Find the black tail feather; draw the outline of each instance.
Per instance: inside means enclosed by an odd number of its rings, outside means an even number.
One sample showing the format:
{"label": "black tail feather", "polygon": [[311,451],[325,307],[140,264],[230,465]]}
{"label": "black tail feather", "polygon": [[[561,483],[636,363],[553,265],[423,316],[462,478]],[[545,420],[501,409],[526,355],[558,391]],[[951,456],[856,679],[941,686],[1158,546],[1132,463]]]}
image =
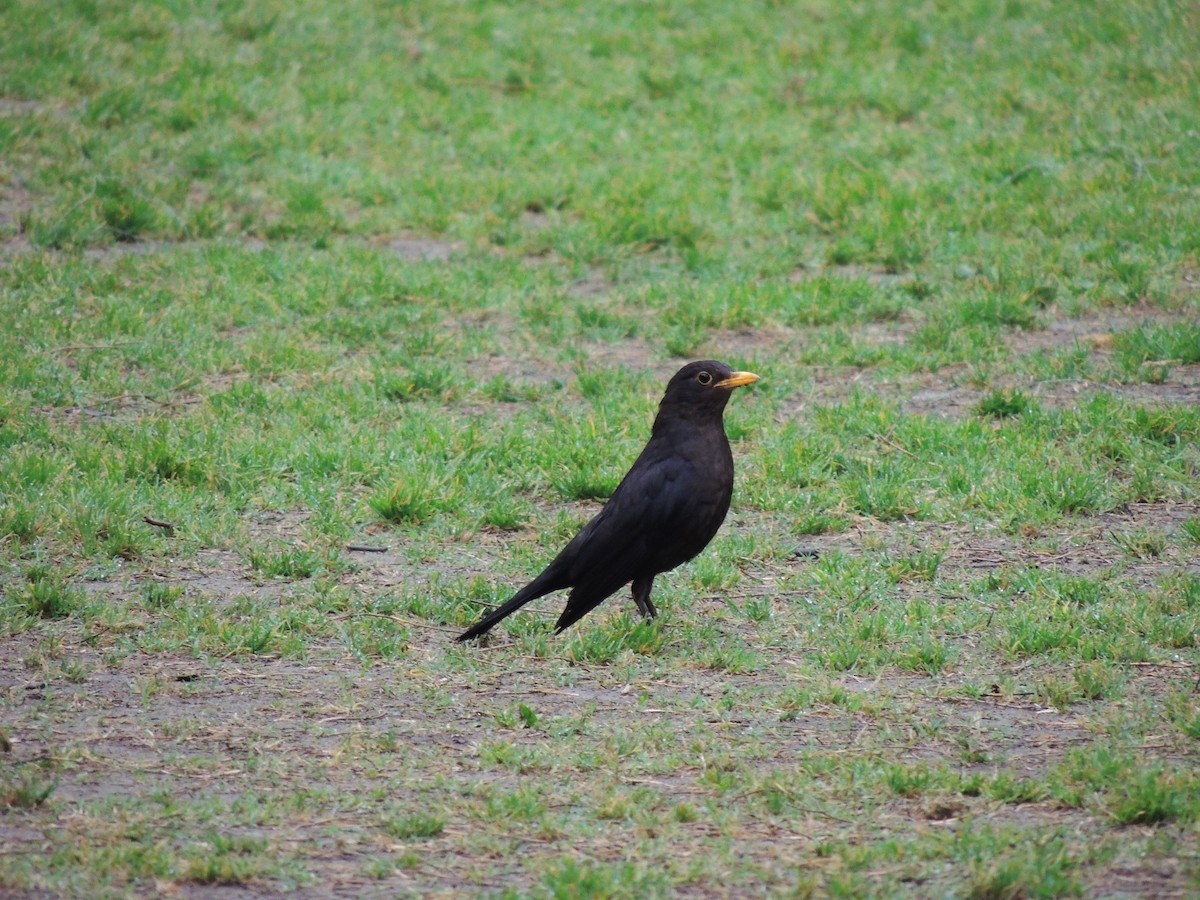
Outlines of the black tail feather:
{"label": "black tail feather", "polygon": [[478,622],[456,638],[456,642],[465,642],[481,636],[502,620],[526,604],[566,585],[557,584],[554,580],[549,568],[519,591],[508,601],[498,608],[488,613]]}
{"label": "black tail feather", "polygon": [[555,633],[560,634],[598,606],[605,600],[622,587],[622,583],[615,584],[609,583],[576,585],[571,592],[566,605],[555,625]]}

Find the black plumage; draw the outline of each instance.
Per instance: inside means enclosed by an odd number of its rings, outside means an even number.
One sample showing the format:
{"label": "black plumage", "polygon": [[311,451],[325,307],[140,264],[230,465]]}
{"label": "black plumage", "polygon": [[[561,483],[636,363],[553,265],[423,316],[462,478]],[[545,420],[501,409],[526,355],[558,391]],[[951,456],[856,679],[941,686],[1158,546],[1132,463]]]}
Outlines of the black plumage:
{"label": "black plumage", "polygon": [[731,501],[734,473],[732,456],[723,425],[723,411],[734,388],[760,380],[754,373],[734,371],[721,362],[707,360],[690,363],[678,371],[668,384],[653,425],[649,442],[598,514],[562,550],[544,571],[503,605],[489,613],[457,639],[462,642],[479,636],[525,604],[556,590],[571,588],[567,603],[555,626],[560,633],[626,584],[632,583],[633,599],[644,616],[651,619],[658,613],[650,599],[654,577],[692,559],[709,543],[723,522]]}

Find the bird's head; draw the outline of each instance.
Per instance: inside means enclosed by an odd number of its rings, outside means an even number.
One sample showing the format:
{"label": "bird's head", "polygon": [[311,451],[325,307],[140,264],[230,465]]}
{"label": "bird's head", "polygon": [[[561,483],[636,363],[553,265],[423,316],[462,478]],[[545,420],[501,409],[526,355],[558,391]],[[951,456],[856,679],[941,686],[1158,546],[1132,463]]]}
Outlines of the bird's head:
{"label": "bird's head", "polygon": [[676,373],[669,382],[659,410],[676,409],[694,414],[714,413],[720,416],[734,388],[751,384],[759,380],[759,376],[751,372],[735,371],[721,361],[703,360],[687,364]]}

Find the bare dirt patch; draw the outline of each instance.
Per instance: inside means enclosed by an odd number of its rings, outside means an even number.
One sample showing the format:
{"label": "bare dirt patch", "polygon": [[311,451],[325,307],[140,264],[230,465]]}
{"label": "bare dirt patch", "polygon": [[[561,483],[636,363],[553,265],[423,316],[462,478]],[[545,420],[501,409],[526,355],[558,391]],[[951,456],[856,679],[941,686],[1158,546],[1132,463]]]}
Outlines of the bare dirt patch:
{"label": "bare dirt patch", "polygon": [[861,280],[878,287],[887,287],[901,285],[915,281],[915,276],[910,273],[893,271],[861,264],[845,264],[839,265],[795,268],[789,275],[789,280],[793,282],[801,282],[821,277],[838,278],[849,280]]}
{"label": "bare dirt patch", "polygon": [[444,261],[449,259],[463,248],[461,243],[434,238],[411,235],[400,235],[387,242],[385,246],[401,258],[408,261]]}
{"label": "bare dirt patch", "polygon": [[23,249],[18,246],[23,242],[21,235],[24,217],[33,206],[33,193],[15,179],[0,185],[0,248]]}

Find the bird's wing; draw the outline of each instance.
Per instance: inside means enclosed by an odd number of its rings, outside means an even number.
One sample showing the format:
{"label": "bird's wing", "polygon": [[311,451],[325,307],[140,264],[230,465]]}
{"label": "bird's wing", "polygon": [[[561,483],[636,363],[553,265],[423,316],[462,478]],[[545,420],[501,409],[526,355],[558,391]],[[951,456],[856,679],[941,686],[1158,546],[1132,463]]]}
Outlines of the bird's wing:
{"label": "bird's wing", "polygon": [[698,516],[702,516],[707,502],[703,491],[697,490],[695,469],[689,461],[676,454],[661,452],[651,444],[637,460],[601,511],[564,549],[562,556],[569,567],[569,581],[579,591],[586,585],[606,590],[598,602],[654,565],[678,538],[681,528]]}
{"label": "bird's wing", "polygon": [[588,613],[621,587],[637,578],[670,568],[688,558],[703,546],[686,536],[688,522],[705,513],[706,502],[702,492],[696,490],[695,470],[687,460],[677,455],[658,455],[644,452],[602,510],[564,550],[562,557],[569,557],[571,593],[556,626],[556,631],[561,631]]}

